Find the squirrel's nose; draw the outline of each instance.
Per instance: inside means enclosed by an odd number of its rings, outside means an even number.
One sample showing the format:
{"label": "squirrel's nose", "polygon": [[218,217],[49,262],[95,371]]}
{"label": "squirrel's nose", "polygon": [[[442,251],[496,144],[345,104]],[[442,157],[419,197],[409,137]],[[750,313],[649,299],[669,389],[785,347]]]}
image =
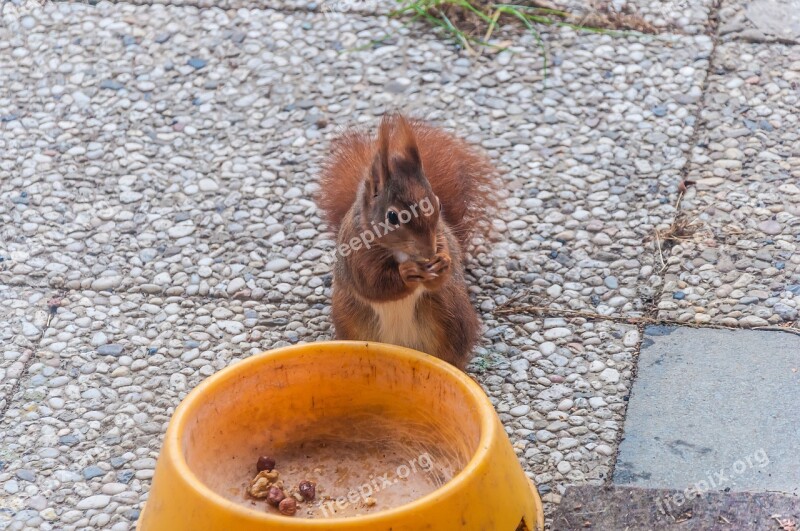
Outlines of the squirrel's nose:
{"label": "squirrel's nose", "polygon": [[417,240],[417,247],[418,253],[420,258],[424,260],[432,260],[436,252],[436,240],[435,234],[433,238],[423,237]]}

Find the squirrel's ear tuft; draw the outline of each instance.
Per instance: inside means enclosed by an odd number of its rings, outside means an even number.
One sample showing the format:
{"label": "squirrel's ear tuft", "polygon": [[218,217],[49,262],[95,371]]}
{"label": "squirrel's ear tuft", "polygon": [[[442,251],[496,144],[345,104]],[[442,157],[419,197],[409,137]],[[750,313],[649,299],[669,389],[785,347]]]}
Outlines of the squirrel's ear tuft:
{"label": "squirrel's ear tuft", "polygon": [[420,153],[411,127],[408,121],[400,114],[385,114],[381,122],[377,139],[378,150],[374,157],[370,170],[370,177],[367,184],[370,195],[375,196],[385,187],[392,174],[405,175],[421,175],[422,167]]}
{"label": "squirrel's ear tuft", "polygon": [[388,116],[384,115],[380,125],[378,137],[378,150],[374,158],[370,171],[370,177],[367,184],[368,184],[370,195],[375,196],[384,188],[389,178],[389,147],[391,131],[391,124]]}
{"label": "squirrel's ear tuft", "polygon": [[398,114],[396,118],[396,141],[397,151],[392,159],[392,169],[403,174],[416,174],[421,172],[422,167],[420,155],[419,151],[413,131],[409,123],[403,116]]}

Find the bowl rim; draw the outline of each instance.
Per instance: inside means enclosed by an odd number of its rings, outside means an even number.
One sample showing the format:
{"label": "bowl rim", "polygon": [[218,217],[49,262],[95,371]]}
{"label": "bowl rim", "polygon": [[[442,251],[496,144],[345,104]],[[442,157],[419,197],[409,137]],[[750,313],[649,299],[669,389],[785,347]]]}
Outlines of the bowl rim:
{"label": "bowl rim", "polygon": [[[486,395],[477,383],[465,373],[441,359],[409,348],[377,342],[336,340],[297,344],[266,351],[240,360],[205,379],[186,395],[174,412],[161,449],[172,457],[172,466],[181,479],[202,498],[226,511],[232,512],[244,518],[259,520],[266,524],[278,524],[291,527],[345,528],[353,523],[364,524],[386,520],[396,515],[405,514],[435,503],[437,498],[457,491],[474,475],[482,463],[488,462],[489,451],[497,437],[498,425],[494,408]],[[336,518],[289,518],[259,511],[228,499],[214,491],[201,480],[190,468],[181,447],[182,436],[190,419],[189,415],[200,406],[207,389],[237,377],[249,367],[258,365],[266,359],[285,358],[314,349],[326,349],[332,347],[364,350],[372,349],[399,359],[410,359],[427,365],[457,383],[477,407],[480,429],[477,449],[464,467],[452,478],[439,488],[408,503],[367,515]]]}

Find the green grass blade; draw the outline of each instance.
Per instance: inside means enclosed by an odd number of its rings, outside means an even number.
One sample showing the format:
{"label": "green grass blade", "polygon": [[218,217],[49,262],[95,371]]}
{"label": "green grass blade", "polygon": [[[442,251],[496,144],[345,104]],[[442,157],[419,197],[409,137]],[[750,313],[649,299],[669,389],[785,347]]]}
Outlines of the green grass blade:
{"label": "green grass blade", "polygon": [[547,75],[547,51],[543,41],[540,35],[533,26],[526,16],[521,12],[513,8],[507,8],[503,7],[498,8],[503,12],[507,13],[516,17],[521,20],[535,38],[542,52],[543,60],[543,81],[546,85]]}

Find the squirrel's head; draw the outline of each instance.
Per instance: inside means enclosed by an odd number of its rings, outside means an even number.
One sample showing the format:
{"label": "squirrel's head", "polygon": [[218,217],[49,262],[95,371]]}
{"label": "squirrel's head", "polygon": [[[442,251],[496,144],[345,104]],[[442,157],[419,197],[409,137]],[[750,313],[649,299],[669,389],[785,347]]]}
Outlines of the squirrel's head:
{"label": "squirrel's head", "polygon": [[403,116],[384,116],[380,126],[376,153],[364,186],[362,210],[362,229],[374,231],[374,244],[390,251],[398,262],[409,260],[429,260],[436,254],[436,240],[441,208],[439,200],[435,195],[425,174],[416,140],[412,128]]}

